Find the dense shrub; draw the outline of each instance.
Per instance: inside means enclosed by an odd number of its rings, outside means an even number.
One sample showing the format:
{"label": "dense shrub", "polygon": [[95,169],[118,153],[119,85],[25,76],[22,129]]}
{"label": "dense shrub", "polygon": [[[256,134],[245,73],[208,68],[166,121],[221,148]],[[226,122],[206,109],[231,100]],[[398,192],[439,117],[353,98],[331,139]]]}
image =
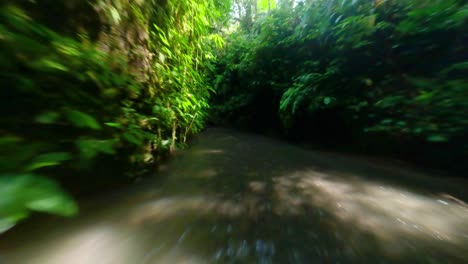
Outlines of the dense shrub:
{"label": "dense shrub", "polygon": [[77,1],[8,1],[2,4],[0,12],[0,64],[1,105],[0,154],[0,232],[28,215],[30,210],[43,211],[70,216],[78,211],[72,200],[60,187],[58,183],[75,192],[89,191],[145,173],[165,155],[178,146],[185,145],[186,138],[202,129],[208,106],[209,89],[203,73],[210,69],[211,47],[220,41],[210,28],[230,8],[213,1],[121,1],[113,0]]}
{"label": "dense shrub", "polygon": [[360,149],[366,153],[378,151],[407,158],[446,162],[445,167],[459,167],[467,153],[468,97],[468,53],[467,46],[468,6],[464,0],[351,1],[339,0],[316,1],[278,1],[276,9],[259,11],[250,17],[254,20],[250,28],[241,24],[226,35],[228,45],[220,53],[216,74],[212,79],[217,93],[213,100],[213,119],[228,125],[237,125],[253,129],[279,131],[290,138],[305,140],[332,147]]}

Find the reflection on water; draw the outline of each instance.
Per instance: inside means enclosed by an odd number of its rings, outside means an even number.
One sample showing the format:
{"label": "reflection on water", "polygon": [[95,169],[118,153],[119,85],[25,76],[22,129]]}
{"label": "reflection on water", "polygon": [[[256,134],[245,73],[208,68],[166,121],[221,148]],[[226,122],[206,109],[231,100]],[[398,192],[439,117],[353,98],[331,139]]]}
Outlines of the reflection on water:
{"label": "reflection on water", "polygon": [[[464,185],[438,182],[436,187],[427,183],[437,180],[425,177],[415,185],[396,170],[372,169],[353,160],[346,165],[347,158],[334,159],[329,156],[305,151],[267,139],[221,130],[211,130],[201,137],[190,150],[175,158],[164,172],[164,180],[148,180],[131,190],[119,193],[113,198],[85,202],[84,214],[74,220],[45,219],[35,224],[26,225],[0,239],[0,263],[50,264],[75,263],[123,263],[453,263],[468,263],[468,209],[459,196]],[[440,192],[459,195],[455,199]]]}

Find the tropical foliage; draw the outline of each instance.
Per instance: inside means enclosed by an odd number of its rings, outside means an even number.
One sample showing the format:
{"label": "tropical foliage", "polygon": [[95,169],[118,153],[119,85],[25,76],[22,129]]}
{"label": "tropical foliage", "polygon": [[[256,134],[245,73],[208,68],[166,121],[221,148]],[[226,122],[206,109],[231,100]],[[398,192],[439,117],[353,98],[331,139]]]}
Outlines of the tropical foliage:
{"label": "tropical foliage", "polygon": [[[108,0],[86,1],[52,1],[10,1],[2,5],[0,13],[0,48],[1,94],[4,101],[0,107],[2,111],[0,137],[0,196],[8,198],[0,200],[0,232],[28,215],[30,210],[69,215],[77,213],[77,206],[53,179],[75,193],[95,189],[100,186],[138,176],[154,166],[161,158],[179,145],[183,145],[188,137],[202,129],[208,106],[209,88],[204,76],[210,65],[212,45],[223,43],[210,26],[221,22],[229,8],[228,3],[209,1],[126,1]],[[64,18],[58,21],[56,14]]]}
{"label": "tropical foliage", "polygon": [[[280,131],[288,137],[338,147],[353,145],[367,153],[373,149],[401,154],[406,152],[415,158],[428,155],[436,160],[441,159],[460,162],[467,155],[468,95],[468,52],[467,47],[468,5],[463,0],[408,0],[400,1],[336,0],[290,1],[278,1],[275,9],[260,10],[248,19],[254,21],[247,27],[242,23],[226,34],[227,46],[220,53],[216,74],[212,78],[217,94],[213,101],[213,120],[261,131]],[[415,143],[419,152],[414,151]]]}
{"label": "tropical foliage", "polygon": [[403,156],[452,169],[463,169],[468,147],[468,30],[468,4],[463,0],[142,0],[135,1],[119,0],[49,0],[37,1],[7,0],[0,3],[0,93],[3,98],[0,137],[0,233],[35,211],[46,212],[68,216],[76,214],[78,209],[70,195],[128,181],[148,172],[176,148],[185,146],[188,138],[202,130],[207,119],[215,123],[282,135],[288,138],[343,149]]}

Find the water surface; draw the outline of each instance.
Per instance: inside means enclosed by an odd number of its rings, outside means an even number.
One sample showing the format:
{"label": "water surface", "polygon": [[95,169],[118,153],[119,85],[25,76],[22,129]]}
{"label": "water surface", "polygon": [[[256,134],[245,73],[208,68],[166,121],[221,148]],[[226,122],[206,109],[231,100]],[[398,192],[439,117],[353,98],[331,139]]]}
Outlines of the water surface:
{"label": "water surface", "polygon": [[72,219],[45,217],[20,226],[0,238],[0,264],[48,264],[207,263],[468,263],[468,208],[464,205],[466,181],[430,176],[409,169],[400,163],[389,161],[385,162],[363,158],[307,150],[266,138],[222,129],[211,129],[199,136],[191,148],[180,153],[156,175],[126,190],[120,190],[82,201],[82,212],[79,217]]}

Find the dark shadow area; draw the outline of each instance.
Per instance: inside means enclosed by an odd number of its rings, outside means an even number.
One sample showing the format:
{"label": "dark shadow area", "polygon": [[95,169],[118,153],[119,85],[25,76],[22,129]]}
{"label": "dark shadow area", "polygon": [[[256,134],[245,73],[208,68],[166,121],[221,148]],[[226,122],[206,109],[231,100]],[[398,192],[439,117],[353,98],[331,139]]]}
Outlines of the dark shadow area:
{"label": "dark shadow area", "polygon": [[30,1],[23,0],[21,1],[12,1],[20,4],[21,7],[30,14],[37,21],[62,34],[75,38],[77,37],[77,29],[80,34],[86,33],[91,41],[96,41],[104,26],[95,7],[92,6],[98,1],[88,1],[74,0],[60,1],[52,0]]}

